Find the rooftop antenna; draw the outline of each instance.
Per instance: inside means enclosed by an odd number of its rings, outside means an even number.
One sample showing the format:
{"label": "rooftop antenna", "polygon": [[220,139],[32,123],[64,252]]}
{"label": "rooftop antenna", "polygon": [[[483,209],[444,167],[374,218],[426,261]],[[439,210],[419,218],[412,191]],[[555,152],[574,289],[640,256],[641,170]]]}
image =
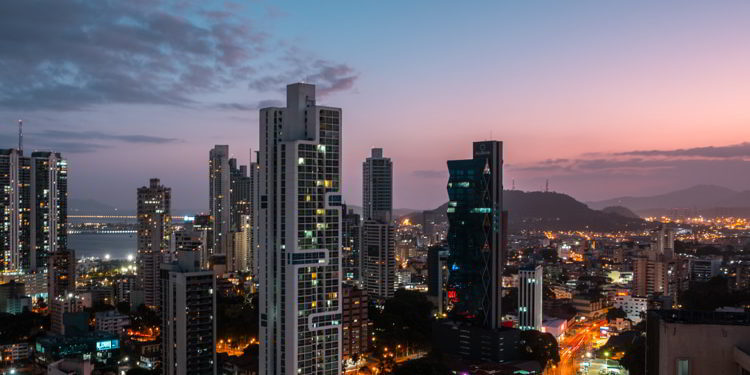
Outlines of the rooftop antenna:
{"label": "rooftop antenna", "polygon": [[546,179],[545,192],[546,193],[550,192],[549,191],[549,179]]}
{"label": "rooftop antenna", "polygon": [[23,138],[22,130],[23,126],[23,120],[19,119],[18,122],[18,150],[22,152]]}

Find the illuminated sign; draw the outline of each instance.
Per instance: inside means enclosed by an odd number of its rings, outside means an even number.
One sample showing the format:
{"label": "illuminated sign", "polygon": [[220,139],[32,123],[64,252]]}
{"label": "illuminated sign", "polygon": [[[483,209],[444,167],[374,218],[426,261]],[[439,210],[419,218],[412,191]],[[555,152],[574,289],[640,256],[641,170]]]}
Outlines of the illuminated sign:
{"label": "illuminated sign", "polygon": [[107,350],[118,349],[119,347],[119,340],[107,340],[103,341],[100,341],[96,343],[96,347],[98,351],[103,351]]}

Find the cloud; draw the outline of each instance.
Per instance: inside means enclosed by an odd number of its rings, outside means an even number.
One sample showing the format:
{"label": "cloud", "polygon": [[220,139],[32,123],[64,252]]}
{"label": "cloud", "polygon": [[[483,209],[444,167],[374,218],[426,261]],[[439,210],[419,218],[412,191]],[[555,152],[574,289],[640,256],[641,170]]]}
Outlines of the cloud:
{"label": "cloud", "polygon": [[682,149],[668,150],[641,150],[616,153],[613,155],[632,156],[661,157],[686,157],[709,158],[743,158],[750,157],[750,142],[744,142],[739,144],[724,146],[711,146]]}
{"label": "cloud", "polygon": [[416,170],[411,173],[414,177],[430,179],[447,178],[448,176],[448,170]]}
{"label": "cloud", "polygon": [[309,76],[321,83],[321,94],[351,88],[357,75],[346,65],[313,58],[311,63],[302,63],[286,57],[298,53],[296,48],[273,40],[266,32],[256,29],[253,22],[232,9],[232,3],[210,8],[198,3],[186,3],[181,6],[165,1],[5,0],[0,11],[0,67],[0,108],[19,110],[79,110],[102,104],[153,104],[183,106],[195,106],[197,94],[214,93],[247,82],[271,82],[275,90],[292,80]]}
{"label": "cloud", "polygon": [[215,105],[215,108],[226,110],[251,111],[256,111],[262,108],[273,107],[280,107],[285,106],[283,102],[279,100],[263,100],[254,104],[232,103],[219,103]]}
{"label": "cloud", "polygon": [[176,138],[169,138],[145,135],[137,134],[122,135],[105,133],[96,131],[76,131],[54,130],[46,130],[39,132],[30,134],[30,136],[54,140],[106,140],[119,141],[129,143],[146,143],[157,144],[176,143],[181,141]]}
{"label": "cloud", "polygon": [[351,89],[358,78],[358,73],[348,65],[317,58],[297,48],[291,47],[286,50],[285,55],[281,59],[288,68],[283,73],[261,77],[250,81],[249,88],[260,91],[283,90],[288,83],[301,81],[316,85],[318,96],[325,96],[340,91],[345,91]]}

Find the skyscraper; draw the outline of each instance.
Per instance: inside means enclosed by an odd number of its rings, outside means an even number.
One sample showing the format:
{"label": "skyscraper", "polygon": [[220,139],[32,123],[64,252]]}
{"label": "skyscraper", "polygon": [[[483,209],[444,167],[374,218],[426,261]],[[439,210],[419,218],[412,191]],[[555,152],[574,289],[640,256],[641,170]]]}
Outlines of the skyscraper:
{"label": "skyscraper", "polygon": [[543,313],[542,309],[543,285],[543,273],[541,265],[530,265],[519,268],[518,317],[518,325],[520,330],[542,330],[542,325]]}
{"label": "skyscraper", "polygon": [[159,276],[160,266],[168,252],[171,232],[171,189],[160,184],[160,180],[152,177],[148,186],[139,188],[137,194],[137,218],[138,222],[137,259],[139,286],[144,292],[145,305],[152,307],[158,307],[160,303]]}
{"label": "skyscraper", "polygon": [[363,163],[363,207],[364,221],[362,225],[361,243],[362,277],[365,288],[371,297],[381,302],[393,296],[397,285],[396,274],[397,263],[395,250],[396,246],[394,228],[391,224],[392,206],[392,163],[390,159],[383,157],[383,150],[379,148],[373,148],[370,156]]}
{"label": "skyscraper", "polygon": [[216,145],[209,153],[209,203],[210,213],[213,219],[213,233],[212,254],[226,255],[228,246],[231,241],[229,234],[231,222],[231,176],[229,160],[229,145]]}
{"label": "skyscraper", "polygon": [[365,220],[371,220],[390,221],[390,217],[392,210],[392,204],[393,166],[390,158],[383,157],[383,148],[373,148],[369,157],[363,163],[363,216]]}
{"label": "skyscraper", "polygon": [[312,374],[321,375],[340,374],[341,353],[341,262],[339,250],[341,246],[341,109],[315,105],[315,85],[296,83],[287,86],[287,108],[265,108],[260,110],[260,204],[259,208],[260,322],[260,375]]}
{"label": "skyscraper", "polygon": [[449,223],[448,242],[450,250],[448,261],[450,272],[448,287],[454,307],[452,311],[453,318],[471,321],[486,328],[495,329],[501,325],[501,316],[502,274],[504,263],[504,255],[501,250],[502,246],[502,162],[502,141],[483,141],[473,143],[473,159],[447,161],[450,176],[447,187],[450,201],[447,213]]}
{"label": "skyscraper", "polygon": [[15,149],[1,149],[0,154],[0,199],[3,209],[0,213],[0,270],[20,272],[35,271],[45,269],[47,265],[47,255],[67,248],[67,161],[63,159],[59,153],[47,152],[33,152],[30,157],[23,156],[23,152]]}
{"label": "skyscraper", "polygon": [[216,283],[213,270],[201,270],[199,253],[190,251],[178,252],[177,261],[161,265],[160,279],[163,304],[161,310],[162,319],[161,338],[162,361],[163,375],[193,375],[216,374],[216,354],[215,350],[216,340]]}

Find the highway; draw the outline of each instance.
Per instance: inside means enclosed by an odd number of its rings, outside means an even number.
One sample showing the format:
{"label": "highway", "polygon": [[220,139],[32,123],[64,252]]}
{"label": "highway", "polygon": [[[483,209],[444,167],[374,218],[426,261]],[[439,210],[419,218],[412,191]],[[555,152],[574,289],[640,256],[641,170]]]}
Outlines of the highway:
{"label": "highway", "polygon": [[577,324],[567,332],[574,332],[573,334],[568,333],[559,344],[560,350],[560,363],[555,366],[549,366],[545,371],[545,375],[575,375],[580,367],[580,364],[587,351],[593,346],[599,335],[599,327],[607,323],[603,320],[589,321]]}

